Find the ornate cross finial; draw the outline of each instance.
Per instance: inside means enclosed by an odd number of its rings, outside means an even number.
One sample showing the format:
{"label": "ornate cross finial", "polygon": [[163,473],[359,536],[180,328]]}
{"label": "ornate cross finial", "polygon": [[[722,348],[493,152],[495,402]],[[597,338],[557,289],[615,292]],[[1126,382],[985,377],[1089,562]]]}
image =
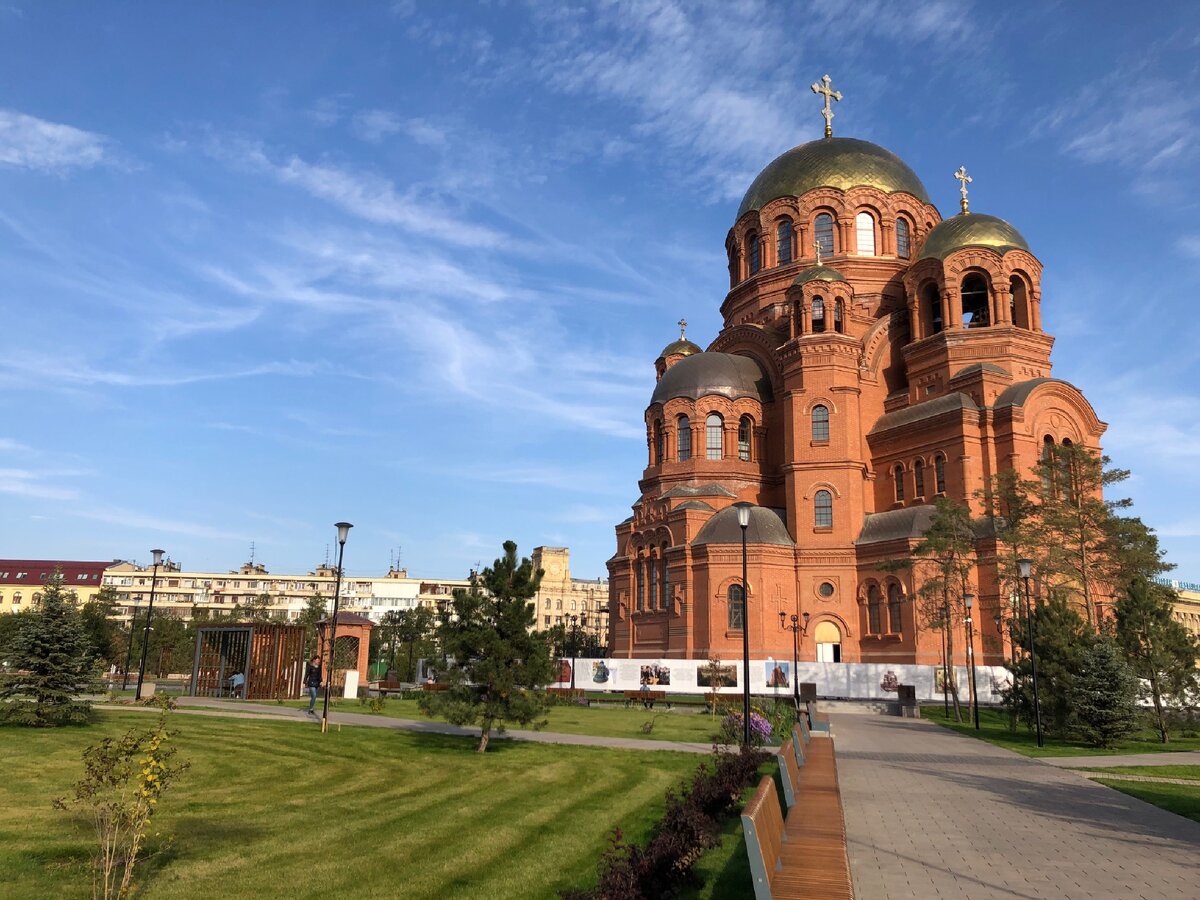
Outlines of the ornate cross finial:
{"label": "ornate cross finial", "polygon": [[681,330],[681,334],[680,339],[681,341],[685,339],[685,330],[688,323],[687,323],[686,319],[682,318],[677,323]]}
{"label": "ornate cross finial", "polygon": [[820,81],[811,85],[811,90],[816,94],[824,95],[824,107],[822,113],[825,120],[824,136],[828,138],[832,137],[832,120],[834,116],[831,106],[831,100],[840,102],[843,96],[840,92],[832,89],[830,76],[826,73]]}
{"label": "ornate cross finial", "polygon": [[954,174],[954,177],[960,181],[961,209],[961,213],[967,213],[969,205],[967,185],[973,181],[972,177],[968,175],[965,166],[961,166]]}

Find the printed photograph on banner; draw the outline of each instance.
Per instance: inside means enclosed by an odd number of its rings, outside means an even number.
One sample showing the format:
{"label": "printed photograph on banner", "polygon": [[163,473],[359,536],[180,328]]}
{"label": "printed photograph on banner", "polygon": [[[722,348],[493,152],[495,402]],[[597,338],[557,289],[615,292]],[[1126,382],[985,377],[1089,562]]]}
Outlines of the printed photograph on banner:
{"label": "printed photograph on banner", "polygon": [[591,679],[594,684],[606,684],[614,676],[615,668],[602,660],[591,662],[592,675]]}
{"label": "printed photograph on banner", "polygon": [[790,663],[784,662],[767,661],[764,665],[764,674],[766,687],[771,688],[785,688],[790,687]]}
{"label": "printed photograph on banner", "polygon": [[738,686],[738,668],[734,665],[702,665],[697,670],[697,686],[711,688],[734,687]]}
{"label": "printed photograph on banner", "polygon": [[662,666],[655,664],[641,666],[640,677],[640,683],[644,685],[671,685],[671,673],[669,667]]}

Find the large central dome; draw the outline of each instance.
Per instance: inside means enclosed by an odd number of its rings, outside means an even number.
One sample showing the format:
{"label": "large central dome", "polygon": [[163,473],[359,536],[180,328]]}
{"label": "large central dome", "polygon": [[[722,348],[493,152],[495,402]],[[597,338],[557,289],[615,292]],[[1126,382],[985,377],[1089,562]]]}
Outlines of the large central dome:
{"label": "large central dome", "polygon": [[911,194],[924,203],[930,203],[926,189],[916,174],[896,155],[873,143],[851,138],[823,138],[792,148],[767,165],[750,186],[738,210],[738,217],[751,210],[760,209],[766,204],[781,197],[800,196],[812,189],[825,186],[846,190],[861,185],[875,187],[887,193],[904,192]]}

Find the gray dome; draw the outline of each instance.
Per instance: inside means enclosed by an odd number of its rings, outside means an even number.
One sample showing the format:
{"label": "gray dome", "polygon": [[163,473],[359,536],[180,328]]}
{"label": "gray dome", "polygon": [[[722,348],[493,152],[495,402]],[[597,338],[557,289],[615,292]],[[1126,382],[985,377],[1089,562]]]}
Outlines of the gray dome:
{"label": "gray dome", "polygon": [[[794,542],[786,529],[784,510],[756,506],[752,506],[746,533],[747,544],[763,544],[785,546],[794,546]],[[741,544],[742,534],[735,505],[720,511],[706,522],[692,542],[692,547],[707,544]]]}
{"label": "gray dome", "polygon": [[650,405],[664,403],[673,398],[699,399],[704,396],[715,394],[734,400],[748,396],[765,403],[773,399],[769,381],[756,362],[748,357],[716,352],[702,352],[683,359],[668,369],[656,385]]}

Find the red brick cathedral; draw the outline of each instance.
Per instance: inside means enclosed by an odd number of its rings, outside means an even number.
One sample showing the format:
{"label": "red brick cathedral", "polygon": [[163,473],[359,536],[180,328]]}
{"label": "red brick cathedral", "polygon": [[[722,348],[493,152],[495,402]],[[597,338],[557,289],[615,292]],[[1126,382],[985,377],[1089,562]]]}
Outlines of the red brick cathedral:
{"label": "red brick cathedral", "polygon": [[[942,635],[917,627],[909,574],[884,571],[880,564],[907,555],[929,525],[934,497],[945,496],[981,509],[975,495],[996,472],[1013,467],[1027,475],[1047,442],[1073,442],[1096,450],[1105,427],[1077,387],[1050,376],[1053,339],[1041,325],[1041,265],[1018,230],[1000,218],[968,210],[966,170],[960,168],[961,212],[944,221],[919,178],[900,158],[874,143],[832,135],[827,97],[825,138],[795,147],[768,164],[748,188],[726,241],[730,278],[721,331],[705,351],[684,337],[666,346],[656,361],[657,382],[645,414],[648,455],[632,517],[616,526],[617,552],[609,562],[612,656],[740,659],[744,628],[748,628],[751,658],[791,658],[792,634],[781,627],[780,614],[809,619],[800,658],[830,662],[937,663]],[[1004,662],[993,617],[1003,604],[994,571],[984,562],[975,575],[983,664]],[[748,529],[748,604],[741,602],[742,534],[735,502],[751,502]],[[980,560],[991,555],[985,539],[978,548]]]}

